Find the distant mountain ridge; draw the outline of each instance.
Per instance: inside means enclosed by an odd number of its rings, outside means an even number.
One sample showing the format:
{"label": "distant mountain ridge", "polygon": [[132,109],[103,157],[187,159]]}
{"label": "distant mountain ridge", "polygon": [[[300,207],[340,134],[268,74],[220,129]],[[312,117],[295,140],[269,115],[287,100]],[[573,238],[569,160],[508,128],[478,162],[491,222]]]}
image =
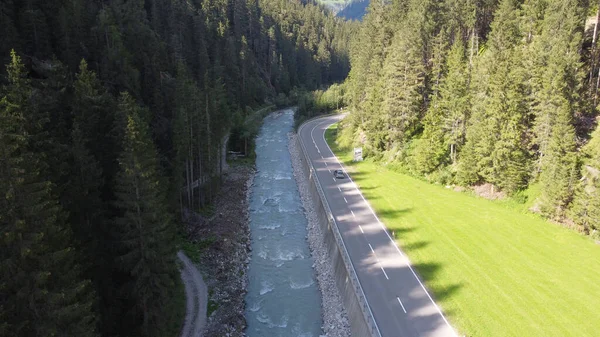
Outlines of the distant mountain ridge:
{"label": "distant mountain ridge", "polygon": [[370,0],[355,0],[347,4],[341,11],[336,14],[339,17],[343,17],[348,20],[357,20],[361,21],[363,17],[366,13],[366,10],[370,3]]}
{"label": "distant mountain ridge", "polygon": [[319,3],[323,5],[329,9],[339,17],[342,17],[348,20],[362,20],[362,17],[366,14],[366,10],[371,0],[315,0]]}

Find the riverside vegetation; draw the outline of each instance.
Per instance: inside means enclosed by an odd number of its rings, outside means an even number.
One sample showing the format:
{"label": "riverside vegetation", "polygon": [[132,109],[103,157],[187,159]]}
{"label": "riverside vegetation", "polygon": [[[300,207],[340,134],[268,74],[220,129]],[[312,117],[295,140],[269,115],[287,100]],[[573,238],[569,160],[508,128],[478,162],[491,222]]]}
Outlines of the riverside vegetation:
{"label": "riverside vegetation", "polygon": [[[585,1],[543,0],[409,1],[373,2],[350,47],[351,70],[347,81],[325,92],[315,92],[307,106],[316,105],[325,112],[337,104],[348,107],[348,117],[327,133],[330,146],[345,164],[371,204],[408,255],[449,318],[462,334],[488,336],[501,335],[594,336],[598,328],[597,292],[600,228],[600,130],[598,123],[599,50],[598,45],[598,4]],[[366,161],[353,164],[351,150],[362,146]],[[471,191],[499,200],[493,202],[450,190]],[[342,91],[341,98],[329,92]],[[557,222],[576,231],[556,226]]]}
{"label": "riverside vegetation", "polygon": [[486,194],[493,196],[506,195],[531,204],[532,210],[600,240],[600,130],[597,126],[600,49],[598,45],[598,4],[574,0],[522,0],[432,1],[410,0],[387,3],[373,2],[351,46],[351,71],[348,79],[342,86],[350,113],[341,125],[339,140],[343,146],[362,146],[365,155],[400,171],[445,185],[478,186],[487,188]]}
{"label": "riverside vegetation", "polygon": [[600,290],[600,284],[596,281],[600,276],[600,247],[586,237],[554,224],[524,210],[522,205],[514,202],[486,200],[424,181],[382,166],[371,160],[354,163],[352,148],[340,147],[335,141],[337,126],[327,130],[326,138],[334,152],[349,169],[350,175],[400,246],[410,258],[411,262],[452,324],[461,335],[472,336],[596,336],[600,314],[597,309],[597,294]]}
{"label": "riverside vegetation", "polygon": [[228,133],[230,150],[251,152],[256,126],[254,110],[272,102],[284,104],[288,93],[296,93],[346,78],[349,67],[347,48],[352,27],[315,4],[296,1],[208,0],[10,1],[0,3],[0,153],[0,336],[177,336],[182,320],[182,290],[174,257],[187,215],[205,208],[213,201],[220,184],[225,140]]}

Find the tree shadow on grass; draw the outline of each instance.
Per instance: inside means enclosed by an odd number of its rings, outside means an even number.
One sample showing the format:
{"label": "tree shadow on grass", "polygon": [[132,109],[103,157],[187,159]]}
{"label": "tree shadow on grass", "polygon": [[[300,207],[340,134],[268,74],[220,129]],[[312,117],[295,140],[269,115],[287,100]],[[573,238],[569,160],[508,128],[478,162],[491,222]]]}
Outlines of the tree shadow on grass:
{"label": "tree shadow on grass", "polygon": [[392,209],[388,208],[389,209],[381,209],[376,212],[378,217],[383,218],[390,220],[395,220],[401,217],[402,216],[412,212],[413,210],[414,209],[410,208]]}
{"label": "tree shadow on grass", "polygon": [[[367,279],[376,280],[385,277],[387,281],[382,284],[384,288],[379,287],[377,291],[373,292],[373,287],[365,287],[365,294],[373,299],[376,304],[373,310],[375,316],[384,317],[386,316],[377,302],[392,299],[401,298],[410,316],[409,324],[418,335],[433,335],[443,333],[446,324],[441,315],[432,306],[431,300],[424,294],[421,283],[426,285],[427,291],[435,303],[443,310],[444,306],[439,304],[457,295],[461,290],[463,285],[459,283],[452,284],[436,279],[443,267],[440,263],[419,263],[411,265],[412,270],[404,263],[390,263],[386,261],[379,261],[367,255],[358,266],[363,280],[371,283]],[[388,322],[380,327],[384,330],[399,323]],[[437,284],[434,290],[427,284],[433,281]],[[447,316],[454,313],[446,310],[442,313]],[[380,266],[384,266],[387,274],[383,275]],[[375,253],[384,253],[380,250],[375,249]],[[414,276],[413,271],[417,274],[418,279]],[[424,311],[431,313],[423,315]],[[388,335],[392,331],[386,331]]]}
{"label": "tree shadow on grass", "polygon": [[429,245],[429,242],[423,241],[418,241],[416,242],[404,245],[401,246],[402,249],[408,253],[418,250],[425,247]]}

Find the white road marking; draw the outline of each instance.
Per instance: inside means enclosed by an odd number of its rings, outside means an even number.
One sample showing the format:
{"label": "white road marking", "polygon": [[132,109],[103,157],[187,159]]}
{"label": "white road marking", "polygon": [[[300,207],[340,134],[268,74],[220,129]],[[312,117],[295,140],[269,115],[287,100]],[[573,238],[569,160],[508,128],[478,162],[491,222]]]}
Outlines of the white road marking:
{"label": "white road marking", "polygon": [[404,313],[408,313],[407,312],[401,301],[399,297],[397,297],[397,299],[401,306],[404,312]]}
{"label": "white road marking", "polygon": [[331,171],[332,170],[328,169],[329,173],[331,173]]}
{"label": "white road marking", "polygon": [[338,188],[338,189],[341,193],[341,188],[339,187]]}
{"label": "white road marking", "polygon": [[356,217],[353,211],[351,209],[351,212],[354,218],[355,217]]}
{"label": "white road marking", "polygon": [[364,234],[364,233],[363,229],[361,225],[359,225],[359,227],[362,233]]}
{"label": "white road marking", "polygon": [[[405,257],[407,262],[407,265],[420,286],[436,309],[446,324],[450,329],[453,332],[454,336],[459,336],[454,329],[449,323],[439,307],[435,302],[414,270],[411,265],[410,260],[406,257],[404,255],[391,237],[383,224],[377,216],[371,206],[360,191],[356,184],[348,174],[348,176],[350,181],[374,216],[377,221],[385,234],[387,235],[392,244],[396,249],[400,256]],[[341,166],[343,171],[347,173],[343,166],[337,157],[333,152],[325,139],[325,132],[323,132],[322,137],[325,144],[337,163]],[[316,125],[311,131],[311,138],[314,140],[312,133],[316,127]],[[331,123],[326,127],[333,125],[338,121]]]}
{"label": "white road marking", "polygon": [[324,162],[325,166],[328,166],[327,162]]}
{"label": "white road marking", "polygon": [[[360,280],[358,280],[360,290],[365,300],[367,308],[368,308],[370,315],[374,318],[369,302],[364,293]],[[313,133],[316,127],[324,123],[316,123],[316,124],[312,129],[310,133],[313,143],[317,144],[316,143],[314,139]],[[381,333],[377,323],[374,320],[374,324],[377,331],[377,335],[381,337]],[[356,272],[352,260],[350,258],[350,264],[355,274]],[[331,153],[333,153],[326,142],[325,143],[326,145],[329,149]],[[334,215],[334,222],[337,228],[337,223]],[[342,244],[345,248],[344,240],[342,238]],[[333,155],[338,162],[339,164],[339,161],[335,155]],[[324,134],[323,132],[323,139],[325,139]],[[352,214],[354,215],[353,211]]]}
{"label": "white road marking", "polygon": [[347,199],[344,197],[345,202],[348,203]]}
{"label": "white road marking", "polygon": [[382,271],[387,280],[389,280],[389,278],[387,274],[381,264],[378,258],[371,245],[372,244],[368,244],[370,248],[378,263],[379,264]]}
{"label": "white road marking", "polygon": [[332,178],[335,183],[336,181],[335,177],[334,176],[333,178]]}

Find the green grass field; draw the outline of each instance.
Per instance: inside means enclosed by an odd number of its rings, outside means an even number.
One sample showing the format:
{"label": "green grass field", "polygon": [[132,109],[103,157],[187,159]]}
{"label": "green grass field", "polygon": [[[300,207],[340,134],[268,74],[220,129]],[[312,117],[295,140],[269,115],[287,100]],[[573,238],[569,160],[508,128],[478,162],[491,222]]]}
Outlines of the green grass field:
{"label": "green grass field", "polygon": [[336,154],[347,166],[350,174],[386,226],[394,232],[398,244],[406,252],[454,327],[461,335],[476,336],[600,336],[600,246],[588,238],[544,220],[532,214],[526,214],[505,203],[494,202],[425,182],[412,177],[394,172],[372,162],[351,163],[351,152],[340,148],[333,142],[337,128],[334,126],[327,131],[327,140]]}

